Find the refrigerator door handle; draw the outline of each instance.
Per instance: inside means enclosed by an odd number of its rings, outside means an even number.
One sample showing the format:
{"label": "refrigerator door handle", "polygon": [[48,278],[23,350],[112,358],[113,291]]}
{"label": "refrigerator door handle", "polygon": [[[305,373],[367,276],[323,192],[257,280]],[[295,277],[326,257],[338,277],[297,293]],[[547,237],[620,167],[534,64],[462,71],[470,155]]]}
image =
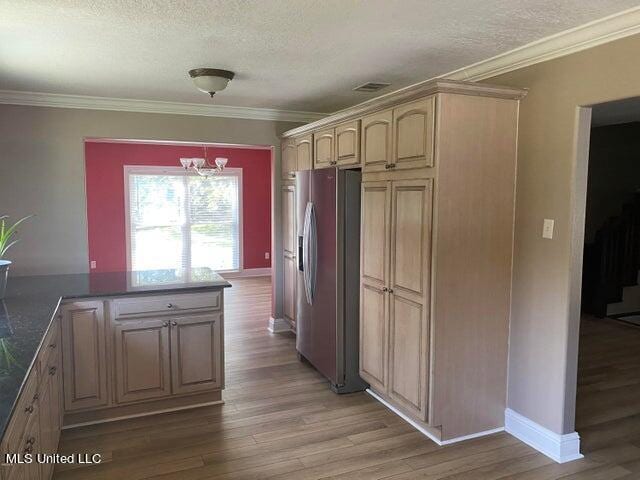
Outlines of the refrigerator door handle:
{"label": "refrigerator door handle", "polygon": [[305,212],[303,232],[303,265],[304,283],[306,299],[309,305],[313,305],[316,283],[317,251],[317,229],[315,213],[315,209],[312,202],[308,202],[306,206]]}

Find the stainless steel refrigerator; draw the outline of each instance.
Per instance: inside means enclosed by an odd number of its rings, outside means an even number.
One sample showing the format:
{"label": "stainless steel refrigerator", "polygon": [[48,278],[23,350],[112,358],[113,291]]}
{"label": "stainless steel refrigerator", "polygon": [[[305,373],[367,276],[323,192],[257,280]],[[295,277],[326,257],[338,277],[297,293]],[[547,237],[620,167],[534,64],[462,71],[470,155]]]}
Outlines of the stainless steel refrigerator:
{"label": "stainless steel refrigerator", "polygon": [[296,348],[301,359],[306,360],[328,379],[333,390],[339,393],[346,393],[363,390],[368,385],[358,376],[359,332],[359,255],[360,233],[360,191],[361,175],[359,171],[326,168],[317,170],[296,172],[296,191],[298,259],[296,325],[297,329]]}

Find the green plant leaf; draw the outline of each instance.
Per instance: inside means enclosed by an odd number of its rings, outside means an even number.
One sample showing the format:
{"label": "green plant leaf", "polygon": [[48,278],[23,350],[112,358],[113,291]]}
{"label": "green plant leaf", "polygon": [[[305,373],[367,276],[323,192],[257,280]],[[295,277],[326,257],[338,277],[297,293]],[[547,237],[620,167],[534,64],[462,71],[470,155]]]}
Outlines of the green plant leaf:
{"label": "green plant leaf", "polygon": [[0,251],[0,257],[1,259],[9,248],[17,243],[18,243],[19,240],[14,240],[14,241],[5,246]]}
{"label": "green plant leaf", "polygon": [[10,247],[14,245],[18,241],[9,242],[12,236],[16,232],[16,228],[22,223],[35,215],[26,216],[20,219],[8,228],[6,226],[6,219],[8,218],[7,214],[0,217],[0,258],[4,257],[3,256]]}

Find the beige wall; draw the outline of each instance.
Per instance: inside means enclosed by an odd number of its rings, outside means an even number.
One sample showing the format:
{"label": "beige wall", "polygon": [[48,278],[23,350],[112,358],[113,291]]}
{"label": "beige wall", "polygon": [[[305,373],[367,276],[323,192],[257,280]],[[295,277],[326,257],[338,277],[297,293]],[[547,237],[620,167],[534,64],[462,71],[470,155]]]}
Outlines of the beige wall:
{"label": "beige wall", "polygon": [[[576,164],[574,150],[576,143],[577,107],[640,95],[640,63],[637,58],[640,47],[640,36],[634,36],[561,58],[525,68],[486,80],[491,83],[529,88],[529,95],[522,101],[520,114],[517,183],[515,243],[510,344],[508,406],[519,413],[558,433],[568,433],[574,430],[575,393],[578,329],[578,315],[568,298],[577,296],[570,283],[579,276],[572,259],[580,256],[572,241],[572,192],[578,179],[579,188],[573,205],[577,207],[584,203],[583,179],[585,163]],[[555,238],[547,241],[541,237],[543,218],[555,218]],[[575,223],[578,230],[584,226],[579,217]]]}
{"label": "beige wall", "polygon": [[[213,142],[279,146],[275,149],[276,159],[276,178],[280,178],[280,162],[279,133],[298,125],[294,123],[195,116],[140,113],[0,105],[0,214],[8,214],[15,217],[33,213],[38,215],[22,228],[20,243],[9,252],[8,257],[15,262],[12,268],[14,274],[64,273],[87,272],[88,261],[83,138],[88,137],[100,137]],[[275,194],[276,216],[280,210],[280,196]],[[278,261],[273,261],[274,268],[279,272],[281,267]]]}

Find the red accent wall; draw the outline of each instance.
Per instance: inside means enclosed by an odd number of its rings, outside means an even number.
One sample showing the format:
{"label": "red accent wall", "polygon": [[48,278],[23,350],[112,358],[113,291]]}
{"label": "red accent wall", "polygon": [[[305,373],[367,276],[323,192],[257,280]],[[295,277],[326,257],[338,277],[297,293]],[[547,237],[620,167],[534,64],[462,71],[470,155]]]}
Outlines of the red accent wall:
{"label": "red accent wall", "polygon": [[[95,272],[126,271],[126,242],[124,192],[124,165],[179,166],[179,157],[203,157],[202,147],[146,144],[85,142],[85,152],[89,261],[96,261]],[[271,261],[264,258],[264,254],[271,251],[271,190],[270,186],[271,172],[271,155],[269,150],[209,147],[207,155],[210,159],[220,156],[229,158],[227,167],[243,168],[242,194],[243,198],[243,265],[245,269],[271,267]]]}

